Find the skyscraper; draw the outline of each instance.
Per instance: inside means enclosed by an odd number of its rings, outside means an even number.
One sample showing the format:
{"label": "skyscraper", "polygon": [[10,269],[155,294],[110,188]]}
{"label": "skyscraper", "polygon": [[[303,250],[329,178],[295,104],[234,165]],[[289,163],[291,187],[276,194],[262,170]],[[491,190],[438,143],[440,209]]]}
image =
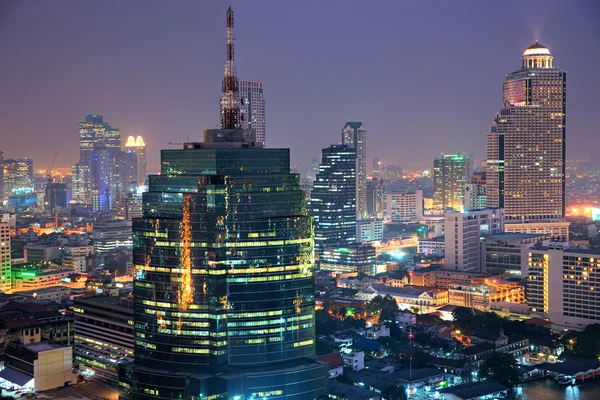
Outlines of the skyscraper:
{"label": "skyscraper", "polygon": [[507,222],[541,222],[562,220],[565,216],[565,150],[566,128],[566,71],[553,66],[553,57],[548,49],[537,42],[523,52],[521,68],[507,75],[503,85],[502,107],[496,116],[487,137],[487,203],[489,207],[504,207]]}
{"label": "skyscraper", "polygon": [[142,136],[137,136],[135,139],[133,136],[129,136],[126,142],[125,147],[125,152],[135,155],[136,166],[135,170],[135,180],[138,186],[144,185],[146,180],[147,175],[146,158],[146,146],[144,140]]}
{"label": "skyscraper", "polygon": [[12,195],[25,190],[33,191],[34,186],[33,181],[33,160],[29,158],[23,158],[19,159],[4,159],[4,169],[3,173],[4,179],[4,194],[6,200]]}
{"label": "skyscraper", "polygon": [[356,209],[357,219],[361,219],[368,218],[369,214],[367,210],[366,192],[367,178],[367,153],[366,130],[361,122],[347,122],[342,131],[342,143],[355,150],[356,154]]}
{"label": "skyscraper", "polygon": [[265,146],[266,142],[265,102],[263,90],[263,85],[262,81],[252,80],[239,80],[239,89],[241,113],[241,127],[244,129],[253,129],[256,133],[256,140]]}
{"label": "skyscraper", "polygon": [[8,214],[0,215],[0,289],[3,293],[11,290],[11,244],[10,227],[8,221]]}
{"label": "skyscraper", "polygon": [[376,177],[368,180],[366,186],[366,198],[367,210],[368,214],[371,218],[382,219],[385,212],[384,208],[384,204],[385,186],[383,180]]}
{"label": "skyscraper", "polygon": [[315,244],[315,252],[318,256],[325,247],[347,247],[356,242],[356,154],[354,149],[346,145],[333,145],[322,150],[322,160],[311,191],[311,198],[308,205],[308,214],[314,218]]}
{"label": "skyscraper", "polygon": [[469,182],[470,174],[470,161],[469,157],[463,154],[457,154],[453,155],[442,155],[442,157],[434,159],[433,177],[434,183],[434,208],[442,212],[447,208],[451,208],[457,210],[461,210],[463,203],[463,188],[465,184]]}
{"label": "skyscraper", "polygon": [[80,122],[79,127],[80,149],[80,159],[78,164],[73,167],[73,198],[91,206],[94,211],[106,211],[113,208],[123,189],[123,181],[120,173],[122,160],[121,141],[121,132],[103,120],[103,116],[98,114],[87,114],[84,121]]}
{"label": "skyscraper", "polygon": [[[315,362],[314,275],[312,221],[306,214],[306,206],[298,175],[290,173],[289,149],[266,149],[256,140],[254,130],[239,129],[239,115],[229,102],[222,110],[224,128],[204,131],[204,143],[185,143],[182,150],[162,150],[161,155],[161,175],[149,175],[149,191],[143,194],[143,217],[133,219],[134,245],[133,257],[135,270],[134,299],[135,362],[119,366],[120,399],[254,399],[269,398],[314,399],[328,392],[328,365]],[[228,59],[233,59],[233,12],[229,6],[227,14]],[[233,69],[226,68],[226,80],[237,81]]]}
{"label": "skyscraper", "polygon": [[4,196],[4,153],[1,149],[0,151],[0,203],[1,205],[4,201],[5,197]]}

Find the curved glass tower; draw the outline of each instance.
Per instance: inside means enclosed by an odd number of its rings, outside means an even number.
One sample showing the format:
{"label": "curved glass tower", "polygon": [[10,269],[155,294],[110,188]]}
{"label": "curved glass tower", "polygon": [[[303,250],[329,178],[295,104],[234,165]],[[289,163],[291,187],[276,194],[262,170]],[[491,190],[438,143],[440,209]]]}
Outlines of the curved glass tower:
{"label": "curved glass tower", "polygon": [[120,367],[120,399],[209,399],[244,399],[261,398],[312,399],[327,393],[328,366],[315,362],[313,239],[312,220],[306,216],[304,195],[297,174],[290,174],[289,149],[266,149],[254,144],[254,130],[206,130],[204,143],[186,143],[183,150],[163,150],[161,154],[161,175],[149,176],[149,190],[143,197],[143,217],[133,221],[135,284],[135,363]]}

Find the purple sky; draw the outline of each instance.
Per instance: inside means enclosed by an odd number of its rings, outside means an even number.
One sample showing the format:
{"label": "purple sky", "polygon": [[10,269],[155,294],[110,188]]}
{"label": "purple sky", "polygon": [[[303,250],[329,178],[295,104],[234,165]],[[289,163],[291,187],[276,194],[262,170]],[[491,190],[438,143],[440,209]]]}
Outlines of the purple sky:
{"label": "purple sky", "polygon": [[[236,22],[236,59],[239,78],[263,80],[265,88],[268,147],[291,147],[293,161],[304,172],[312,158],[320,156],[320,149],[339,140],[344,121],[361,120],[368,130],[368,155],[409,168],[426,168],[436,154],[462,151],[483,157],[486,131],[501,101],[501,85],[505,74],[519,68],[521,52],[537,38],[553,52],[555,64],[568,70],[568,158],[588,158],[600,145],[600,131],[597,120],[600,104],[600,3],[594,0],[566,1],[348,1],[233,0]],[[149,163],[157,166],[160,148],[168,148],[168,141],[200,140],[202,129],[216,127],[225,49],[225,12],[230,1],[133,1],[53,1],[5,0],[0,3],[0,147],[7,157],[34,157],[36,168],[46,168],[58,151],[57,166],[73,165],[78,159],[78,123],[86,113],[100,113],[126,136],[142,134],[147,141]]]}

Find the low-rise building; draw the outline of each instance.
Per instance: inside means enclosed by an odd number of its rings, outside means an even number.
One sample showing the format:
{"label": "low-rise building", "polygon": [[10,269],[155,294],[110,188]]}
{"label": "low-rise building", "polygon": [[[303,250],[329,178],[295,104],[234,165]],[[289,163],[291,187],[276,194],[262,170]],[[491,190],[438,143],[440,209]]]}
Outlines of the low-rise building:
{"label": "low-rise building", "polygon": [[395,315],[396,323],[399,324],[405,331],[408,327],[416,324],[416,316],[414,313],[408,312],[400,312]]}
{"label": "low-rise building", "polygon": [[483,271],[490,273],[501,273],[508,272],[519,275],[526,276],[528,261],[527,255],[530,249],[537,245],[548,245],[550,241],[545,235],[541,234],[515,233],[504,233],[490,236],[482,244],[483,247],[482,258]]}
{"label": "low-rise building", "polygon": [[85,273],[92,269],[93,254],[94,248],[93,246],[64,246],[62,249],[62,268],[72,270],[81,273]]}
{"label": "low-rise building", "polygon": [[60,257],[60,250],[59,246],[55,245],[47,244],[37,244],[33,245],[28,245],[24,246],[24,254],[25,262],[31,263],[40,262],[48,262],[58,260]]}
{"label": "low-rise building", "polygon": [[25,329],[21,338],[25,342],[17,343],[12,343],[7,347],[5,357],[5,369],[0,372],[0,377],[13,383],[15,387],[21,387],[28,391],[40,392],[70,385],[76,382],[76,377],[72,370],[72,348],[54,343],[42,342],[39,333],[29,334],[28,329]]}
{"label": "low-rise building", "polygon": [[372,339],[378,339],[382,337],[390,337],[390,328],[386,325],[379,324],[375,324],[369,328],[366,329],[365,336]]}
{"label": "low-rise building", "polygon": [[408,286],[400,288],[383,285],[371,285],[357,294],[357,297],[370,300],[378,295],[384,296],[389,295],[395,299],[398,305],[401,310],[416,308],[422,313],[434,312],[437,307],[444,305],[448,303],[448,291],[442,289]]}
{"label": "low-rise building", "polygon": [[346,353],[342,355],[344,363],[344,365],[350,368],[355,371],[358,371],[364,369],[364,359],[365,353],[362,351],[357,351],[350,353]]}
{"label": "low-rise building", "polygon": [[323,355],[317,357],[317,361],[328,364],[329,368],[329,379],[334,379],[338,377],[343,374],[344,360],[342,357],[341,353],[332,353]]}
{"label": "low-rise building", "polygon": [[134,336],[133,315],[133,300],[127,293],[115,296],[99,296],[75,298],[73,308],[75,315],[75,359],[79,364],[79,368],[85,375],[112,385],[117,385],[117,364],[123,362],[133,361]]}
{"label": "low-rise building", "polygon": [[38,302],[44,302],[61,303],[63,297],[71,292],[71,288],[66,286],[53,286],[55,287],[50,287],[39,289],[20,291],[17,293],[23,296],[28,300]]}
{"label": "low-rise building", "polygon": [[469,362],[474,366],[478,368],[482,361],[490,354],[494,352],[499,352],[512,354],[516,358],[520,358],[525,359],[529,350],[529,339],[523,336],[514,334],[515,335],[505,336],[502,330],[493,332],[489,331],[484,328],[480,328],[470,337],[472,345],[459,350],[455,351],[454,356],[455,360],[464,360]]}
{"label": "low-rise building", "polygon": [[423,239],[419,239],[418,244],[418,253],[426,255],[433,255],[439,257],[444,257],[445,240],[444,236],[438,236],[430,238]]}
{"label": "low-rise building", "polygon": [[59,269],[54,266],[43,266],[39,267],[28,265],[14,265],[12,269],[12,287],[13,291],[37,290],[47,288],[51,288],[65,283],[66,278],[68,278],[74,271],[67,269]]}

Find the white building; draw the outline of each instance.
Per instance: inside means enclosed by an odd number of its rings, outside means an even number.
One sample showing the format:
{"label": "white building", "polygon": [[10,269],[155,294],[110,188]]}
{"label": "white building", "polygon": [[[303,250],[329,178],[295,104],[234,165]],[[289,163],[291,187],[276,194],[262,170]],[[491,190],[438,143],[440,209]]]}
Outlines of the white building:
{"label": "white building", "polygon": [[406,330],[408,327],[416,324],[416,316],[414,313],[408,312],[399,312],[401,313],[397,313],[395,318],[397,323],[404,329]]}
{"label": "white building", "polygon": [[600,323],[600,250],[567,249],[561,246],[540,246],[530,250],[528,255],[529,261],[527,272],[527,302],[531,309],[532,313],[548,319],[554,324],[564,328],[583,329],[589,324]]}
{"label": "white building", "polygon": [[426,239],[419,239],[418,244],[418,253],[426,255],[433,255],[441,257],[444,256],[445,240],[444,236],[435,237]]}
{"label": "white building", "polygon": [[355,352],[342,355],[345,366],[352,368],[354,371],[358,371],[364,369],[364,351],[358,351],[360,352]]}
{"label": "white building", "polygon": [[498,234],[503,232],[504,213],[502,209],[482,209],[463,212],[451,212],[445,213],[445,263],[447,269],[470,271],[477,271],[481,269],[481,242],[482,238],[490,235]]}
{"label": "white building", "polygon": [[241,129],[254,129],[256,133],[256,140],[263,143],[263,147],[266,142],[265,102],[263,90],[263,85],[262,81],[252,80],[239,80],[239,89],[241,116]]}
{"label": "white building", "polygon": [[505,232],[514,233],[541,234],[545,235],[549,238],[553,239],[556,241],[560,241],[569,242],[569,230],[570,222],[566,221],[559,221],[537,222],[531,221],[525,223],[507,222],[504,227]]}
{"label": "white building", "polygon": [[383,241],[384,225],[382,220],[365,220],[356,222],[357,228],[357,238],[359,242]]}
{"label": "white building", "polygon": [[77,272],[84,273],[91,269],[92,265],[92,259],[94,250],[93,246],[66,246],[62,248],[63,257],[62,262],[62,267]]}
{"label": "white building", "polygon": [[384,202],[385,218],[394,222],[415,222],[422,218],[423,214],[423,197],[422,190],[418,190],[414,193],[386,193],[384,196]]}

